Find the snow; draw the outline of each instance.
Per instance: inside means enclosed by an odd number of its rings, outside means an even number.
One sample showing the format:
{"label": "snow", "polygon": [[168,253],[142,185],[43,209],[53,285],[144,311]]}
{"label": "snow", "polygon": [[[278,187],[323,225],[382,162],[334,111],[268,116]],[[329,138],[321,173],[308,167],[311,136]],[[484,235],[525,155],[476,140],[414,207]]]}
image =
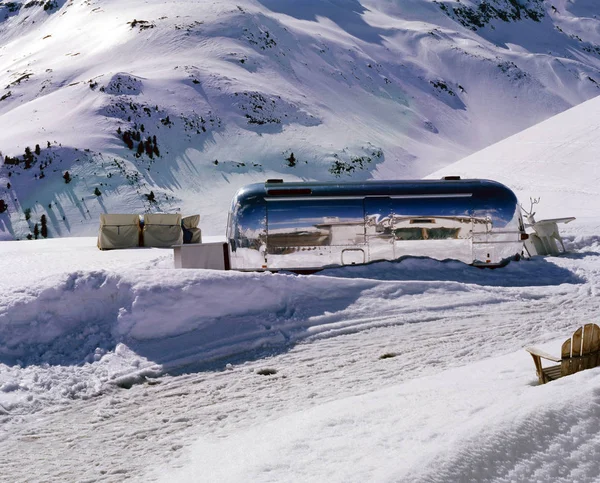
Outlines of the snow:
{"label": "snow", "polygon": [[[0,164],[0,197],[8,208],[0,217],[0,240],[26,239],[45,215],[50,237],[94,236],[100,213],[180,212],[184,215],[200,213],[203,234],[223,236],[224,207],[240,186],[270,178],[321,180],[402,179],[419,178],[595,96],[600,92],[600,23],[593,6],[579,2],[534,2],[545,12],[538,23],[527,17],[508,22],[495,18],[483,27],[458,23],[448,10],[458,6],[455,2],[364,0],[283,2],[269,0],[171,1],[167,9],[162,1],[52,0],[45,11],[42,4],[18,0],[0,5],[0,149],[2,156],[19,157],[20,165]],[[155,136],[160,155],[137,154],[138,140],[130,151],[123,138],[125,132],[137,132],[143,142]],[[24,151],[41,146],[30,167],[25,169]],[[512,10],[515,2],[494,0],[495,8]],[[470,0],[462,0],[463,9],[476,4]],[[293,152],[297,164],[290,166],[287,160]],[[62,179],[67,170],[72,178],[68,184]],[[346,170],[334,169],[339,162]]]}
{"label": "snow", "polygon": [[[476,32],[460,27],[431,1],[307,2],[302,10],[278,1],[173,2],[167,20],[155,2],[57,2],[64,9],[48,14],[37,4],[0,22],[0,78],[8,85],[29,68],[36,74],[12,87],[13,95],[0,102],[0,140],[7,155],[47,138],[52,142],[46,153],[63,167],[40,183],[23,169],[9,178],[6,165],[0,167],[1,190],[11,181],[9,212],[0,215],[0,252],[0,472],[10,482],[241,481],[594,482],[600,480],[600,368],[592,369],[540,386],[526,347],[534,346],[554,354],[580,324],[598,321],[600,274],[600,194],[597,152],[600,98],[594,98],[452,164],[455,159],[594,96],[598,60],[581,46],[596,45],[595,3],[557,1],[542,22],[523,27],[498,21]],[[560,227],[569,253],[556,257],[533,257],[488,271],[456,262],[419,258],[326,270],[313,275],[174,270],[172,249],[97,250],[94,236],[100,211],[199,211],[205,242],[222,235],[230,197],[238,186],[271,177],[331,179],[326,161],[381,149],[385,155],[356,179],[454,174],[495,179],[513,188],[527,209],[530,197],[538,198],[536,219],[576,216],[577,220]],[[159,106],[147,127],[162,127],[161,147],[172,151],[172,162],[138,162],[113,135],[117,125],[132,128],[107,99]],[[277,113],[295,116],[282,130],[244,125],[235,97],[259,94],[277,100]],[[223,122],[203,138],[189,139],[180,124],[211,107]],[[17,242],[46,213],[54,238]],[[433,78],[466,88],[455,98],[431,89]],[[247,38],[266,43],[267,30],[278,39],[278,52],[259,48]],[[282,167],[282,159],[292,151],[309,166]],[[155,22],[157,27],[139,31],[126,24],[136,18]],[[155,188],[161,206],[150,206],[142,194]],[[172,130],[159,121],[168,114],[180,125]],[[62,181],[62,169],[73,171],[72,185]],[[89,88],[88,81],[97,78],[105,92]],[[395,84],[370,87],[387,75]],[[101,179],[104,196],[91,195]],[[32,220],[26,220],[22,209],[32,207]]]}
{"label": "snow", "polygon": [[[591,175],[569,185],[560,158],[551,158],[537,176],[518,178],[522,192],[535,194],[544,189],[544,200],[554,208],[562,205],[557,197],[568,194],[569,214],[579,218],[563,229],[569,253],[559,257],[534,257],[494,270],[483,270],[453,261],[407,258],[400,261],[327,270],[310,276],[173,269],[173,253],[167,249],[98,251],[93,237],[5,242],[1,243],[0,342],[0,471],[10,481],[251,481],[522,481],[597,482],[600,369],[591,369],[539,387],[532,362],[524,348],[533,345],[556,355],[562,342],[582,323],[597,321],[600,251],[599,221],[590,206],[594,181],[593,150],[582,150],[570,110],[547,123],[562,123],[562,154],[576,153],[581,163],[591,167]],[[545,128],[508,139],[493,149],[518,154],[523,136],[539,137],[533,145],[545,151]],[[456,164],[466,170],[484,169],[487,155],[474,162]],[[597,103],[593,100],[575,109],[590,119]]]}
{"label": "snow", "polygon": [[507,139],[484,149],[428,176],[434,178],[452,174],[464,177],[480,177],[493,179],[505,183],[513,189],[526,209],[530,208],[529,198],[540,198],[540,203],[533,208],[537,213],[536,220],[569,216],[575,213],[580,219],[595,223],[597,219],[597,201],[600,195],[600,172],[596,157],[600,144],[598,133],[600,122],[600,96],[542,122]]}
{"label": "snow", "polygon": [[594,481],[600,476],[596,461],[599,439],[596,425],[589,423],[596,419],[600,408],[590,386],[598,387],[598,372],[576,375],[570,384],[563,381],[548,387],[532,388],[530,374],[518,368],[530,364],[528,357],[511,355],[473,364],[370,393],[334,401],[254,426],[225,438],[200,438],[191,448],[194,464],[170,475],[162,481],[243,481],[282,481],[291,477],[297,481]]}
{"label": "snow", "polygon": [[[482,270],[455,262],[409,259],[400,262],[332,270],[310,276],[174,270],[167,250],[97,251],[91,239],[62,239],[60,251],[55,240],[2,243],[12,249],[12,260],[2,259],[7,268],[32,256],[31,246],[53,246],[56,261],[70,254],[71,262],[93,268],[73,272],[57,263],[51,283],[41,285],[30,271],[31,290],[3,290],[1,383],[3,473],[12,481],[59,481],[63,479],[117,481],[127,476],[139,481],[235,481],[328,480],[507,481],[593,481],[599,477],[596,463],[599,372],[595,369],[543,386],[537,386],[532,362],[522,347],[534,344],[553,353],[578,323],[595,319],[600,247],[597,239],[580,237],[569,241],[570,255],[521,261],[499,270]],[[28,462],[26,477],[20,472],[24,461]],[[15,349],[22,361],[14,366]],[[50,307],[47,291],[54,291]],[[104,259],[108,268],[98,269]],[[269,368],[273,375],[259,374]]]}

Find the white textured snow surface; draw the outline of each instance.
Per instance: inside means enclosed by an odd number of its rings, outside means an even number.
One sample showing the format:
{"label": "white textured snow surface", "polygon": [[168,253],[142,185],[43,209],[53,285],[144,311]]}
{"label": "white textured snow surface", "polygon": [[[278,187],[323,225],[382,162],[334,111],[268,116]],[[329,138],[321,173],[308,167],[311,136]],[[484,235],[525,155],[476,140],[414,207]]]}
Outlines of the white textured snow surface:
{"label": "white textured snow surface", "polygon": [[[0,473],[4,482],[145,481],[184,482],[373,481],[448,482],[487,481],[594,482],[600,480],[600,368],[588,370],[539,387],[532,360],[523,347],[534,345],[556,355],[562,342],[582,323],[600,322],[600,204],[596,141],[600,100],[594,99],[458,163],[455,168],[474,173],[486,169],[515,184],[522,196],[541,194],[540,209],[581,218],[561,227],[569,252],[561,256],[525,259],[496,270],[478,269],[458,262],[408,258],[395,262],[327,270],[311,275],[175,270],[170,249],[96,250],[94,237],[1,242],[0,246]],[[496,160],[515,160],[501,171]],[[576,119],[584,119],[595,128],[583,129]],[[529,161],[539,164],[532,172]]]}
{"label": "white textured snow surface", "polygon": [[[0,151],[20,161],[0,164],[0,196],[8,210],[0,214],[0,254],[0,480],[10,482],[365,482],[600,482],[600,367],[539,386],[527,345],[555,353],[580,324],[600,321],[600,178],[598,134],[600,130],[600,12],[596,0],[489,0],[497,15],[480,26],[464,21],[477,1],[363,0],[115,1],[0,1]],[[525,259],[495,270],[482,270],[454,261],[406,258],[397,262],[326,270],[311,276],[174,269],[171,249],[97,250],[95,236],[99,212],[200,212],[203,235],[223,236],[229,201],[238,186],[267,178],[335,180],[438,177],[447,174],[495,179],[514,189],[525,206],[539,196],[536,219],[575,216],[577,220],[560,227],[569,253],[560,256]],[[144,141],[155,135],[161,155],[135,154],[121,138],[124,131],[138,132]],[[50,239],[26,241],[43,214],[47,219]],[[24,149],[40,150],[25,167]]]}

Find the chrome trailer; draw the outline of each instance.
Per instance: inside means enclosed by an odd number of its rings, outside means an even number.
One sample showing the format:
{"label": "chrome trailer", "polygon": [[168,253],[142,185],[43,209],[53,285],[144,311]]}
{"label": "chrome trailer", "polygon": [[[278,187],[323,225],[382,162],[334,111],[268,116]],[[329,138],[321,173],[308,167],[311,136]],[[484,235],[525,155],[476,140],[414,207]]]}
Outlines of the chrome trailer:
{"label": "chrome trailer", "polygon": [[407,256],[428,257],[441,260],[452,259],[483,267],[501,266],[521,255],[526,234],[517,197],[508,187],[494,181],[449,177],[439,180],[377,181],[341,183],[285,182],[270,179],[266,183],[248,185],[240,189],[233,198],[227,226],[226,267],[246,271],[268,270],[313,271],[332,266],[354,265],[386,260],[395,260]]}

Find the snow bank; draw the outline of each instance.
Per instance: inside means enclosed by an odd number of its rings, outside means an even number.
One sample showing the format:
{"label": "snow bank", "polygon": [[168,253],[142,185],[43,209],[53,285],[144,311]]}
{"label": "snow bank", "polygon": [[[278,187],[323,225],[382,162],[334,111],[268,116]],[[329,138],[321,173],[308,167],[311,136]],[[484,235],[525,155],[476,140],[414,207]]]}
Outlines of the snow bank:
{"label": "snow bank", "polygon": [[247,480],[258,482],[289,481],[406,481],[428,482],[485,481],[505,482],[516,481],[596,481],[600,476],[600,468],[597,464],[600,442],[596,421],[600,415],[600,369],[591,370],[542,386],[533,386],[530,355],[521,352],[491,359],[359,396],[338,400],[287,416],[258,424],[244,431],[221,437],[201,437],[186,453],[182,471],[163,475],[161,481],[210,481],[233,482]]}
{"label": "snow bank", "polygon": [[[222,367],[227,363],[265,353],[282,351],[304,340],[324,339],[373,329],[439,319],[446,312],[456,310],[477,310],[516,300],[536,300],[550,296],[562,297],[577,292],[586,279],[557,263],[542,258],[510,264],[500,270],[481,270],[458,262],[408,258],[399,262],[325,270],[318,275],[302,276],[287,274],[224,272],[205,270],[174,270],[171,250],[130,250],[101,252],[91,245],[95,239],[64,239],[33,242],[7,242],[3,245],[11,256],[3,258],[1,266],[13,278],[3,280],[0,295],[0,368],[0,404],[15,411],[35,410],[42,392],[70,398],[100,394],[104,384],[128,385],[144,380],[142,376]],[[40,271],[19,272],[22,266],[40,267]],[[90,270],[71,270],[76,265],[95,268]],[[589,245],[583,253],[596,254]],[[46,367],[39,375],[35,368]]]}
{"label": "snow bank", "polygon": [[[130,269],[63,272],[46,275],[43,282],[25,289],[21,285],[15,290],[5,290],[0,296],[0,358],[4,363],[22,365],[39,364],[68,365],[94,361],[96,349],[113,350],[119,342],[142,351],[156,361],[173,363],[178,356],[174,351],[163,355],[151,342],[185,335],[191,341],[183,345],[181,357],[194,346],[196,361],[204,361],[245,351],[269,343],[293,342],[306,336],[306,331],[331,330],[334,322],[340,325],[339,312],[349,309],[361,311],[359,299],[377,299],[381,305],[398,297],[408,298],[432,292],[447,292],[473,299],[478,298],[482,286],[509,287],[528,287],[581,283],[583,279],[553,263],[541,259],[511,264],[499,271],[482,270],[459,263],[409,258],[400,262],[326,270],[315,276],[301,276],[287,274],[224,272],[205,270]],[[503,290],[495,290],[500,298]]]}

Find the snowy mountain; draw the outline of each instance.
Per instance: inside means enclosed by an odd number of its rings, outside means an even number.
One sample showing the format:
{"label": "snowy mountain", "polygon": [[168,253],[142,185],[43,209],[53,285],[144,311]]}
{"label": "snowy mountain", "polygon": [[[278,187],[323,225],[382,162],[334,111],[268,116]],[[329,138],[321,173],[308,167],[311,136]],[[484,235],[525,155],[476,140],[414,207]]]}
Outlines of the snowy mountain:
{"label": "snowy mountain", "polygon": [[579,325],[599,321],[600,252],[597,141],[599,99],[592,99],[448,167],[448,173],[490,173],[516,185],[521,196],[541,196],[540,217],[571,215],[578,219],[561,228],[569,252],[559,257],[533,257],[490,271],[459,263],[418,258],[325,270],[313,276],[174,269],[172,249],[97,250],[94,236],[0,243],[0,475],[10,482],[119,481],[211,482],[272,481],[523,482],[594,483],[600,480],[600,432],[600,367],[585,371],[539,386],[527,345],[555,354]]}
{"label": "snowy mountain", "polygon": [[230,197],[240,185],[269,178],[305,179],[419,178],[600,93],[600,28],[595,1],[438,0],[306,0],[288,3],[272,0],[148,2],[105,0],[0,1],[0,149],[4,162],[0,169],[0,239],[26,238],[45,215],[48,237],[96,234],[100,212],[200,212],[203,233],[222,235]]}
{"label": "snowy mountain", "polygon": [[600,125],[600,98],[594,98],[500,142],[488,147],[430,175],[433,179],[452,174],[464,177],[479,177],[495,179],[511,187],[517,195],[525,209],[530,209],[530,199],[540,198],[536,205],[537,219],[571,216],[577,216],[581,222],[596,223],[600,196],[600,164],[598,156],[600,142],[597,138],[597,132]]}

